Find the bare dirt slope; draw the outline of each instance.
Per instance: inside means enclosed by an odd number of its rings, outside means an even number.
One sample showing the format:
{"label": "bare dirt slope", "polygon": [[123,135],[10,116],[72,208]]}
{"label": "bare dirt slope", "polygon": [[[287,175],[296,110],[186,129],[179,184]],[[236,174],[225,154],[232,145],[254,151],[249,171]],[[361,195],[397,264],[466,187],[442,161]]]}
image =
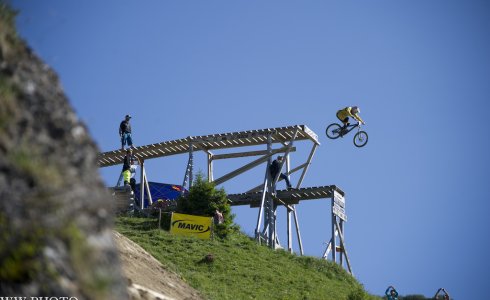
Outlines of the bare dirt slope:
{"label": "bare dirt slope", "polygon": [[116,231],[114,231],[114,241],[119,251],[123,274],[126,277],[130,280],[129,292],[132,299],[203,299],[199,293],[185,282],[176,274],[168,270],[158,261],[141,247]]}

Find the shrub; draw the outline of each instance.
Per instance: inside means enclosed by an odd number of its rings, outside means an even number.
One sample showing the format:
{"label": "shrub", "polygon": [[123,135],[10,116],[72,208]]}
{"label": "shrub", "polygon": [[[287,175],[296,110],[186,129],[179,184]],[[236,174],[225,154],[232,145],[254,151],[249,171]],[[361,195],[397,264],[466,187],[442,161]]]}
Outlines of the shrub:
{"label": "shrub", "polygon": [[231,212],[231,207],[228,202],[227,196],[223,188],[217,189],[214,183],[207,182],[202,173],[198,173],[189,192],[177,200],[177,212],[187,214],[203,216],[214,216],[216,210],[220,211],[223,216],[223,223],[215,225],[215,235],[221,238],[225,238],[230,232],[237,230],[237,226],[233,224],[234,215]]}

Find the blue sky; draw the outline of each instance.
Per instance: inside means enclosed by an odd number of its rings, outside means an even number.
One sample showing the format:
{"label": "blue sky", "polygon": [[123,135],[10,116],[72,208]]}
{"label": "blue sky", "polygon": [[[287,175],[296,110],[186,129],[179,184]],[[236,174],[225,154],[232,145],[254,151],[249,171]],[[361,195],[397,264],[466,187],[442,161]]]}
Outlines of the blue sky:
{"label": "blue sky", "polygon": [[[455,299],[476,299],[488,288],[490,273],[489,203],[490,197],[488,143],[485,117],[489,114],[490,76],[490,2],[477,0],[375,1],[38,1],[14,0],[12,5],[21,11],[16,21],[21,35],[44,61],[57,71],[69,100],[103,151],[119,148],[118,126],[124,115],[130,112],[136,146],[191,136],[304,124],[320,135],[320,146],[302,186],[337,185],[346,192],[347,212],[346,235],[347,247],[355,275],[371,293],[382,294],[388,285],[394,285],[401,294],[421,294],[432,296],[439,287],[445,287]],[[321,256],[330,237],[329,200],[302,202],[297,208],[306,255]],[[335,111],[349,105],[359,105],[370,139],[368,145],[360,150],[353,146],[351,136],[333,142],[324,136],[325,127],[336,120]],[[150,180],[178,184],[182,182],[187,156],[147,161]],[[242,192],[262,182],[264,166],[222,185],[228,193]],[[248,235],[253,232],[258,210],[244,207],[235,209],[237,222]],[[216,162],[216,178],[248,160]],[[115,184],[121,167],[101,169],[101,176],[108,185]],[[294,165],[306,160],[311,145],[298,143],[298,151],[291,156]],[[206,170],[204,154],[196,154],[198,169]],[[285,228],[284,217],[277,222]],[[281,242],[285,244],[285,235],[280,233]],[[292,175],[293,184],[299,179]]]}

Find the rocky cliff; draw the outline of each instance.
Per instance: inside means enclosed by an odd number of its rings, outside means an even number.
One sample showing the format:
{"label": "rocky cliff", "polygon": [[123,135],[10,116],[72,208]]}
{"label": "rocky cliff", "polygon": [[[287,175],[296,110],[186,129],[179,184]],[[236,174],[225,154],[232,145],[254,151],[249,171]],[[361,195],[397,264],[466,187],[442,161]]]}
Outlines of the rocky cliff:
{"label": "rocky cliff", "polygon": [[111,231],[112,223],[110,199],[97,172],[96,160],[97,150],[84,125],[77,117],[62,91],[56,74],[33,53],[17,35],[14,26],[14,14],[0,0],[0,296],[26,296],[75,297],[79,299],[127,299],[126,284],[121,275],[119,262]]}

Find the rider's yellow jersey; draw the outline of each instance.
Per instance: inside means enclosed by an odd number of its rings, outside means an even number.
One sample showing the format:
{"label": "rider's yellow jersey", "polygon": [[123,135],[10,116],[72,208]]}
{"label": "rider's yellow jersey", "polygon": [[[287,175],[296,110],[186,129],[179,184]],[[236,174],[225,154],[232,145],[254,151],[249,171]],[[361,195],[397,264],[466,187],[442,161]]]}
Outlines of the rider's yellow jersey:
{"label": "rider's yellow jersey", "polygon": [[347,107],[343,109],[338,111],[337,113],[337,117],[342,120],[346,118],[346,117],[350,117],[354,118],[358,121],[364,123],[364,122],[357,113],[355,114],[352,113],[352,107]]}

